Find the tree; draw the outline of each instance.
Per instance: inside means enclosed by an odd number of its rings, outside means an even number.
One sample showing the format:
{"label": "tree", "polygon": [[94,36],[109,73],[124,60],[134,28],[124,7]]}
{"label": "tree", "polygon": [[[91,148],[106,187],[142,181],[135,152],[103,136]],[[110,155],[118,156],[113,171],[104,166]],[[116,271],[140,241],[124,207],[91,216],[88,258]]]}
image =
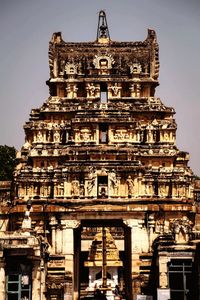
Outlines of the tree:
{"label": "tree", "polygon": [[0,145],[0,180],[4,181],[8,180],[12,180],[13,176],[13,172],[16,165],[16,149],[13,147],[12,147],[5,145],[4,146]]}

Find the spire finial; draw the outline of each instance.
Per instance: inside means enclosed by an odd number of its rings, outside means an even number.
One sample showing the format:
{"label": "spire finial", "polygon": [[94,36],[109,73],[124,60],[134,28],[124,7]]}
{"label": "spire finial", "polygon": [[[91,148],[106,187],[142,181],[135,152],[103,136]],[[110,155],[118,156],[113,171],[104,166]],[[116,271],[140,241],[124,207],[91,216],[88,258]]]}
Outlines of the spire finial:
{"label": "spire finial", "polygon": [[106,18],[106,14],[105,11],[101,10],[99,13],[98,25],[97,30],[97,40],[103,39],[104,40],[110,40],[110,38],[107,22]]}

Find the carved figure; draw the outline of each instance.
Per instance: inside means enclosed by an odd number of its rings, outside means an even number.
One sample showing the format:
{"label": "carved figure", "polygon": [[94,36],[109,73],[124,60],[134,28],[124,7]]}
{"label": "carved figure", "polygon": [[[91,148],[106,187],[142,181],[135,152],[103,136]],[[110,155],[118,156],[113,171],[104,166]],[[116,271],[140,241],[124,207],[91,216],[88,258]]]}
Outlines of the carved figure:
{"label": "carved figure", "polygon": [[37,142],[42,142],[43,141],[43,137],[41,131],[38,131],[37,138]]}
{"label": "carved figure", "polygon": [[189,236],[192,230],[192,222],[186,217],[181,218],[183,219],[176,219],[171,222],[171,227],[173,234],[174,232],[175,237],[175,241],[180,244],[183,244],[188,242],[189,240]]}
{"label": "carved figure", "polygon": [[67,93],[67,98],[68,98],[72,99],[77,97],[77,93],[78,87],[77,89],[76,84],[68,84],[66,89]]}
{"label": "carved figure", "polygon": [[166,192],[166,190],[165,185],[161,185],[159,188],[160,195],[161,197],[165,196]]}
{"label": "carved figure", "polygon": [[57,186],[57,195],[59,196],[63,196],[64,194],[64,185],[65,184],[61,183]]}
{"label": "carved figure", "polygon": [[73,182],[72,180],[71,193],[73,196],[78,196],[80,191],[80,185],[78,180],[74,180]]}
{"label": "carved figure", "polygon": [[59,131],[55,131],[54,136],[54,141],[55,143],[59,143],[60,141],[60,135]]}
{"label": "carved figure", "polygon": [[77,65],[72,63],[68,63],[70,62],[66,63],[65,67],[65,71],[67,75],[73,75],[77,74]]}
{"label": "carved figure", "polygon": [[93,63],[96,69],[100,69],[106,66],[107,69],[111,69],[113,64],[115,63],[115,62],[112,56],[110,55],[96,55],[93,61]]}
{"label": "carved figure", "polygon": [[114,172],[110,173],[109,177],[111,186],[114,192],[114,194],[117,194],[118,193],[119,181],[117,177],[115,172],[113,171]]}
{"label": "carved figure", "polygon": [[90,97],[95,97],[95,93],[96,89],[95,85],[92,83],[90,84],[88,84],[87,87],[88,93]]}
{"label": "carved figure", "polygon": [[130,67],[130,73],[133,74],[140,74],[142,70],[141,65],[138,63],[133,63]]}
{"label": "carved figure", "polygon": [[93,173],[89,173],[88,179],[87,192],[89,196],[92,192],[93,188],[95,185],[95,175]]}
{"label": "carved figure", "polygon": [[127,182],[128,190],[128,196],[132,196],[134,193],[134,182],[131,177],[130,175],[129,175],[126,181]]}
{"label": "carved figure", "polygon": [[120,88],[116,82],[112,87],[111,85],[112,96],[116,96],[114,97],[120,96],[119,93],[121,89],[121,86]]}

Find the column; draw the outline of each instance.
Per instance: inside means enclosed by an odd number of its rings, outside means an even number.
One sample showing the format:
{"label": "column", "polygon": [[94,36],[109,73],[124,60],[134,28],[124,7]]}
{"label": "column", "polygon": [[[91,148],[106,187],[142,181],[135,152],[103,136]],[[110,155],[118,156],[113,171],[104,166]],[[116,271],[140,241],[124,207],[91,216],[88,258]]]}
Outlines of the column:
{"label": "column", "polygon": [[139,244],[140,240],[140,229],[138,225],[138,220],[136,219],[130,219],[122,221],[126,224],[130,231],[130,250],[131,268],[131,282],[127,284],[131,284],[130,295],[127,297],[134,300],[136,300],[137,294],[141,294],[140,283],[138,279],[140,271],[138,261],[139,263],[139,255],[141,251],[141,245]]}
{"label": "column", "polygon": [[167,265],[170,259],[164,254],[160,254],[159,257],[159,288],[165,289],[168,288],[168,270]]}
{"label": "column", "polygon": [[49,224],[51,226],[52,242],[52,246],[51,244],[52,248],[52,254],[55,254],[56,248],[56,227],[58,223],[57,222],[56,218],[54,217],[52,217]]}
{"label": "column", "polygon": [[0,299],[3,299],[1,300],[5,299],[6,293],[6,289],[5,291],[6,287],[5,280],[6,280],[5,273],[5,265],[4,258],[1,258],[0,261]]}
{"label": "column", "polygon": [[46,283],[42,282],[43,277],[41,273],[42,273],[42,271],[40,267],[40,261],[34,261],[34,264],[32,272],[32,299],[41,299],[41,296],[43,296],[43,292],[45,291],[45,284]]}
{"label": "column", "polygon": [[78,291],[74,289],[77,284],[76,285],[75,279],[79,276],[76,276],[74,268],[74,229],[79,227],[80,223],[80,221],[74,220],[61,220],[62,230],[62,253],[65,257],[65,271],[67,275],[68,278],[65,286],[64,295],[64,300],[74,300],[78,299]]}

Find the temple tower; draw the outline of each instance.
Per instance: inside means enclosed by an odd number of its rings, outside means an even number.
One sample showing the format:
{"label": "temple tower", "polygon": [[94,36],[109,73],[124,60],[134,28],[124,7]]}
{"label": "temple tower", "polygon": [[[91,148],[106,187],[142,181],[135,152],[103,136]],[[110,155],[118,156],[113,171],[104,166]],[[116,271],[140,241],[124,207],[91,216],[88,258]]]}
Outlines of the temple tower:
{"label": "temple tower", "polygon": [[[136,300],[139,294],[152,296],[171,293],[171,299],[191,299],[183,296],[192,292],[193,264],[196,247],[194,238],[196,211],[193,190],[193,174],[188,166],[189,154],[179,150],[176,145],[176,125],[173,108],[165,106],[155,94],[159,73],[159,49],[156,34],[153,29],[148,29],[146,40],[137,42],[123,42],[113,41],[110,37],[105,12],[100,11],[96,40],[92,42],[65,42],[60,32],[54,33],[49,44],[49,59],[50,77],[47,83],[49,87],[49,96],[40,108],[32,109],[29,119],[24,126],[26,141],[18,155],[18,164],[15,171],[15,197],[7,218],[5,206],[1,212],[4,219],[3,232],[1,236],[1,277],[0,292],[3,299],[30,299],[56,300],[80,299],[94,292],[97,287],[105,292],[110,300],[114,299],[114,284],[119,286],[118,292],[123,298]],[[181,278],[182,282],[177,288],[175,278]],[[176,265],[182,271],[176,274]],[[18,288],[13,290],[14,282]]]}

